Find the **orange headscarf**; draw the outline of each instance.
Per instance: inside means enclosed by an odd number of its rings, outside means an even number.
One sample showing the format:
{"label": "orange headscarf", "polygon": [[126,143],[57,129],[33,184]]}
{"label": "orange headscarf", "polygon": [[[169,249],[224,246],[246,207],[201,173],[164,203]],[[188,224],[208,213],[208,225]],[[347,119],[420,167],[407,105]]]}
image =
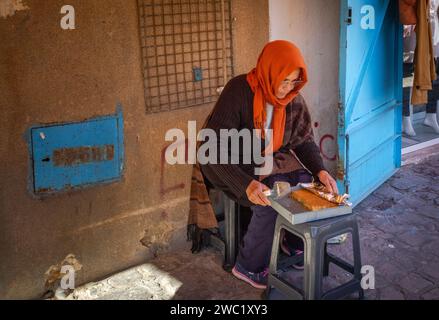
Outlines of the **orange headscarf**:
{"label": "orange headscarf", "polygon": [[[266,121],[266,104],[267,102],[273,105],[273,112],[272,125],[273,133],[272,142],[273,152],[277,151],[282,145],[285,128],[286,114],[286,107],[298,94],[300,90],[307,83],[307,74],[305,62],[299,49],[293,44],[287,41],[279,40],[268,43],[265,47],[259,57],[257,65],[247,76],[247,80],[254,94],[253,112],[254,114],[254,125],[256,129],[261,129],[264,138],[264,128]],[[276,92],[282,82],[296,69],[301,69],[300,77],[303,82],[297,86],[282,99],[276,98]]]}

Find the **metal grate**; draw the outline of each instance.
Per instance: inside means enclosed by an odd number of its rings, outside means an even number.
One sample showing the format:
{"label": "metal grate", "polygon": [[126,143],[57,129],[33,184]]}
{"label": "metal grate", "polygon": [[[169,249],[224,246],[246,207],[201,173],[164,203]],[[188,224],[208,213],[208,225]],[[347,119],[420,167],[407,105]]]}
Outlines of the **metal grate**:
{"label": "metal grate", "polygon": [[218,89],[224,86],[233,73],[232,58],[231,7],[231,0],[138,0],[140,23],[140,28],[146,108],[147,113],[168,111],[211,102],[215,101],[218,96]]}

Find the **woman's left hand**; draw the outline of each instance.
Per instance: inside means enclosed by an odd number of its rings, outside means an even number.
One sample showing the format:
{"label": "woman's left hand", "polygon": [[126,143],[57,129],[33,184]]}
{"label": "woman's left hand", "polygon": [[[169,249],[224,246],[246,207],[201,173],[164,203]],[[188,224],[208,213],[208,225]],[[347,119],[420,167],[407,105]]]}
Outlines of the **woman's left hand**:
{"label": "woman's left hand", "polygon": [[321,183],[324,184],[324,185],[329,192],[336,194],[338,194],[338,190],[336,182],[334,179],[327,171],[323,170],[322,169],[317,175]]}

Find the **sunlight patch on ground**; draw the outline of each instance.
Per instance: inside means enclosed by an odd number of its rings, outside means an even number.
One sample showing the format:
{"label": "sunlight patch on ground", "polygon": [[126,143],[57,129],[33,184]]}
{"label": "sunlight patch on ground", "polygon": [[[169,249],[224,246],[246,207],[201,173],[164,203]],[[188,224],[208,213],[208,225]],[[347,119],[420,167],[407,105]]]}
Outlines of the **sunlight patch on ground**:
{"label": "sunlight patch on ground", "polygon": [[67,296],[63,295],[62,291],[57,291],[56,298],[60,299],[87,300],[167,300],[172,299],[178,290],[182,286],[182,282],[173,277],[169,274],[161,270],[152,264],[146,264],[121,272],[101,281],[87,284],[74,290],[72,293]]}

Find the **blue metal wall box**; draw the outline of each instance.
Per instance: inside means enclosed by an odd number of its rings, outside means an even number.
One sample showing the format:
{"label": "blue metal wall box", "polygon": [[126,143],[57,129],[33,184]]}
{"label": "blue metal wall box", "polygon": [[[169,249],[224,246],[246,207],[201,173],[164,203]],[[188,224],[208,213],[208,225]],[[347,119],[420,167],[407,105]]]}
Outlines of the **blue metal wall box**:
{"label": "blue metal wall box", "polygon": [[36,127],[30,128],[30,150],[32,154],[33,180],[33,192],[39,194],[52,193],[95,184],[114,181],[120,179],[123,168],[123,121],[122,114],[119,107],[117,114],[76,123],[70,123]]}

